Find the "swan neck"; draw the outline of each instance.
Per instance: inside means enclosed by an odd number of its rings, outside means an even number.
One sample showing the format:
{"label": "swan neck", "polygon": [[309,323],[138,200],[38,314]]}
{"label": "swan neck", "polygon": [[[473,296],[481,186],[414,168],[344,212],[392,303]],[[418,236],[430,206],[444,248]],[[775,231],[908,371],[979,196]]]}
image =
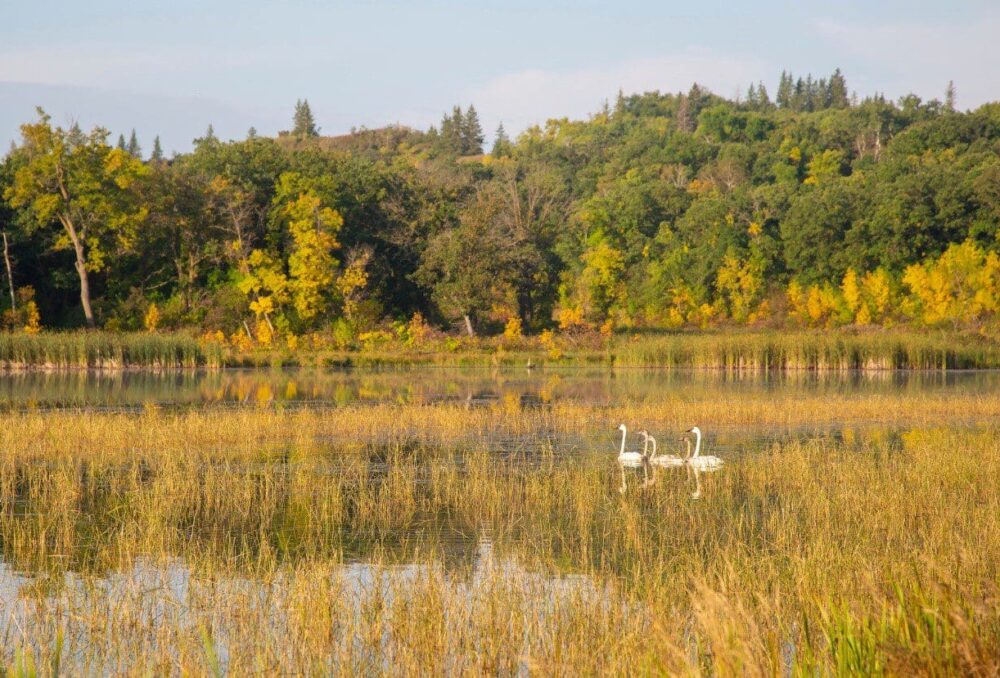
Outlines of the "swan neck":
{"label": "swan neck", "polygon": [[652,459],[656,458],[657,454],[657,443],[655,438],[649,437],[652,441],[652,454],[650,458]]}
{"label": "swan neck", "polygon": [[620,451],[620,456],[624,455],[626,442],[627,433],[627,429],[622,425],[622,437]]}
{"label": "swan neck", "polygon": [[695,433],[696,438],[695,449],[693,455],[694,458],[696,458],[700,455],[700,451],[702,440],[702,435],[699,429]]}

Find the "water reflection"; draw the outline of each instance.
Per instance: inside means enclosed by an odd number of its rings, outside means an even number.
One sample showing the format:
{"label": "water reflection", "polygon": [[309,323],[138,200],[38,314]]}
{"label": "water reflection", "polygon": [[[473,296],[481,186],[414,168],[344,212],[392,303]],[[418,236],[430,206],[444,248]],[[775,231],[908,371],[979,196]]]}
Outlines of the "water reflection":
{"label": "water reflection", "polygon": [[654,402],[681,391],[695,399],[711,392],[734,395],[749,393],[961,393],[991,391],[1000,388],[1000,373],[988,371],[952,372],[796,372],[749,374],[699,370],[599,369],[484,369],[423,367],[392,370],[241,370],[166,372],[29,372],[0,374],[0,410],[79,408],[99,410],[136,409],[151,404],[168,407],[336,406],[381,403],[416,404],[455,403],[470,407],[489,405],[517,410],[566,401],[600,405],[624,402]]}

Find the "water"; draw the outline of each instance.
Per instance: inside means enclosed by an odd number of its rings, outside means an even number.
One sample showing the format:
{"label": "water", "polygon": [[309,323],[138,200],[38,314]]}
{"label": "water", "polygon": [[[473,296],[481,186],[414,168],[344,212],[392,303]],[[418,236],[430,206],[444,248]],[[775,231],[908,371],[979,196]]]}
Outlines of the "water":
{"label": "water", "polygon": [[[324,409],[383,404],[509,408],[511,412],[541,410],[562,403],[578,403],[598,408],[656,404],[680,397],[702,401],[751,396],[762,399],[873,394],[913,396],[995,394],[1000,388],[1000,372],[912,373],[798,373],[754,375],[708,371],[411,368],[390,370],[237,370],[206,372],[26,373],[0,375],[0,412],[140,412],[151,407],[167,410]],[[338,553],[330,559],[329,578],[344,590],[348,614],[360,615],[360,605],[382,586],[386,597],[439,570],[459,595],[473,596],[485,572],[502,571],[530,590],[544,616],[546,603],[566,594],[604,600],[602,587],[574,566],[557,572],[532,572],[509,555],[532,539],[548,537],[526,531],[498,536],[447,514],[422,513],[398,529],[369,529],[355,525],[352,533],[337,535]],[[49,553],[47,567],[38,571],[14,564],[6,533],[0,530],[0,638],[18,638],[19,630],[39,623],[36,605],[41,590],[48,609],[74,609],[82,599],[110,614],[124,601],[142,600],[142,624],[167,624],[197,632],[192,610],[207,587],[216,600],[251,601],[256,608],[287,594],[289,582],[223,573],[206,576],[179,555],[140,557],[118,568],[89,567],[86,553]],[[289,533],[294,533],[293,475],[305,473],[318,484],[347,476],[345,497],[390,482],[391,460],[400,451],[399,432],[387,431],[382,439],[352,441],[335,433],[319,439],[308,466],[294,460],[294,450],[281,440],[261,442],[261,460],[194,469],[221,473],[235,485],[259,483],[265,476],[288,495]],[[545,472],[562,463],[608,470],[618,482],[612,454],[619,440],[615,431],[588,430],[571,433],[539,430],[485,437],[479,433],[438,448],[421,443],[420,470],[410,480],[423,485],[433,473],[468,463],[468,451],[484,452],[511,473]],[[841,450],[862,450],[875,438],[890,451],[901,448],[907,425],[867,420],[783,426],[716,426],[706,432],[706,451],[732,462],[776,443],[822,439]],[[87,552],[87,534],[113,533],[127,520],[128,498],[115,496],[112,489],[88,490],[112,508],[94,502],[72,506],[77,551]],[[712,489],[710,475],[667,469],[653,477],[656,483],[675,487],[683,501],[698,502]],[[39,528],[39,540],[46,540],[44,521],[27,502],[7,507],[3,530],[14,534],[25,523]],[[74,652],[84,653],[95,632],[71,616],[67,626],[77,635],[66,640]],[[216,649],[224,666],[229,659],[224,617],[217,618]],[[263,610],[259,620],[284,634],[288,618]],[[127,658],[116,657],[97,667],[103,672],[129,671]],[[675,435],[660,433],[660,452],[680,452]],[[622,476],[629,492],[649,480],[631,470]],[[274,525],[275,535],[251,535],[253,540],[281,542],[281,525]],[[981,427],[1000,423],[996,423],[949,421],[952,427]],[[239,528],[212,525],[228,538]],[[211,536],[197,534],[205,549],[213,549]],[[422,546],[434,558],[418,558]],[[186,528],[196,533],[202,526],[189,523]]]}
{"label": "water", "polygon": [[133,410],[153,405],[171,408],[228,408],[274,406],[297,407],[325,407],[383,403],[414,404],[456,403],[477,406],[508,402],[528,407],[564,402],[613,405],[628,402],[655,403],[667,393],[690,393],[693,397],[716,391],[721,396],[760,393],[832,394],[857,393],[959,393],[996,391],[1000,386],[1000,371],[918,372],[801,372],[761,374],[737,374],[707,370],[593,369],[483,369],[422,367],[390,370],[242,370],[163,372],[130,371],[118,372],[29,372],[0,374],[0,411],[83,409],[98,411]]}

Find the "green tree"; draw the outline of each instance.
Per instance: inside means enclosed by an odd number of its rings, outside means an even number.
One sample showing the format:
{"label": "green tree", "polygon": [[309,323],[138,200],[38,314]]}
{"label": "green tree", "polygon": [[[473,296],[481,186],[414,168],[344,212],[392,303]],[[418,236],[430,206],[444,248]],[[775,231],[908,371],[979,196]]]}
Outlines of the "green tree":
{"label": "green tree", "polygon": [[838,67],[830,79],[828,87],[828,105],[834,108],[846,108],[850,105],[846,80]]}
{"label": "green tree", "polygon": [[159,134],[154,139],[153,149],[150,158],[151,162],[158,163],[164,161],[164,155],[161,144]]}
{"label": "green tree", "polygon": [[131,155],[136,158],[141,158],[141,147],[138,141],[135,129],[133,128],[131,132],[130,137],[125,150]]}
{"label": "green tree", "polygon": [[293,124],[292,135],[299,138],[315,137],[319,135],[319,130],[316,125],[308,100],[303,99],[296,102],[293,120]]}
{"label": "green tree", "polygon": [[461,124],[461,129],[462,153],[465,155],[477,155],[482,154],[483,150],[484,134],[476,111],[474,106],[470,105],[463,118]]}
{"label": "green tree", "polygon": [[106,145],[107,131],[97,128],[80,140],[61,128],[51,126],[49,116],[39,108],[39,121],[21,126],[23,143],[19,150],[25,162],[16,172],[13,183],[3,195],[16,208],[23,208],[32,227],[45,230],[56,222],[61,228],[61,234],[53,241],[56,249],[72,249],[75,255],[75,268],[79,277],[81,304],[88,327],[96,326],[91,304],[90,273],[104,270],[109,254],[132,247],[139,227],[146,219],[147,209],[138,206],[133,188],[149,172],[141,162],[124,151]]}
{"label": "green tree", "polygon": [[495,140],[490,154],[495,158],[507,157],[511,155],[513,148],[510,138],[507,135],[502,122],[498,126],[495,136]]}

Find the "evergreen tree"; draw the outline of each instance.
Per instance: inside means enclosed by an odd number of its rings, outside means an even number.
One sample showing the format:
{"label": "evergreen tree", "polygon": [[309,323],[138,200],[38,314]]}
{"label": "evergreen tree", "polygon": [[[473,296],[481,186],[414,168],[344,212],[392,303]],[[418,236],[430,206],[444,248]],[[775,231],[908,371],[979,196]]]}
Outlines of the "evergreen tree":
{"label": "evergreen tree", "polygon": [[123,134],[119,134],[119,136],[116,144],[116,148],[123,151],[127,150],[127,146],[125,138]]}
{"label": "evergreen tree", "polygon": [[164,156],[159,136],[157,135],[154,139],[153,149],[150,158],[151,162],[163,162]]}
{"label": "evergreen tree", "polygon": [[829,83],[829,105],[834,108],[847,108],[850,104],[848,97],[847,83],[839,68],[837,68],[831,77]]}
{"label": "evergreen tree", "polygon": [[757,94],[757,99],[761,108],[766,109],[771,109],[772,104],[767,91],[762,81],[758,83]]}
{"label": "evergreen tree", "polygon": [[491,155],[495,158],[506,157],[511,155],[512,147],[511,141],[506,133],[502,121],[496,131],[494,144],[492,148]]}
{"label": "evergreen tree", "polygon": [[949,81],[945,94],[945,103],[944,101],[945,109],[949,112],[955,112],[956,89],[953,81]]}
{"label": "evergreen tree", "polygon": [[135,129],[133,127],[126,149],[133,157],[140,158],[141,156],[141,147],[138,141]]}
{"label": "evergreen tree", "polygon": [[439,141],[440,148],[447,153],[462,154],[463,150],[462,145],[462,130],[463,114],[459,106],[454,106],[450,116],[446,114],[442,117]]}
{"label": "evergreen tree", "polygon": [[619,88],[618,93],[616,98],[616,102],[614,111],[616,115],[620,115],[625,112],[626,102],[623,90],[622,88]]}
{"label": "evergreen tree", "polygon": [[251,140],[256,139],[258,135],[257,131],[255,127],[251,126],[248,130],[247,135],[247,140]]}
{"label": "evergreen tree", "polygon": [[319,132],[309,105],[308,100],[303,99],[296,102],[293,120],[293,126],[292,135],[300,138],[313,137],[318,136]]}
{"label": "evergreen tree", "polygon": [[466,112],[461,125],[461,134],[463,150],[463,154],[468,155],[477,155],[483,153],[484,134],[476,111],[473,105],[470,105]]}
{"label": "evergreen tree", "polygon": [[217,138],[214,132],[214,126],[210,123],[207,128],[204,139],[206,141],[216,141]]}
{"label": "evergreen tree", "polygon": [[791,74],[783,70],[780,79],[776,97],[776,102],[779,107],[785,109],[790,108],[792,104],[793,87]]}

